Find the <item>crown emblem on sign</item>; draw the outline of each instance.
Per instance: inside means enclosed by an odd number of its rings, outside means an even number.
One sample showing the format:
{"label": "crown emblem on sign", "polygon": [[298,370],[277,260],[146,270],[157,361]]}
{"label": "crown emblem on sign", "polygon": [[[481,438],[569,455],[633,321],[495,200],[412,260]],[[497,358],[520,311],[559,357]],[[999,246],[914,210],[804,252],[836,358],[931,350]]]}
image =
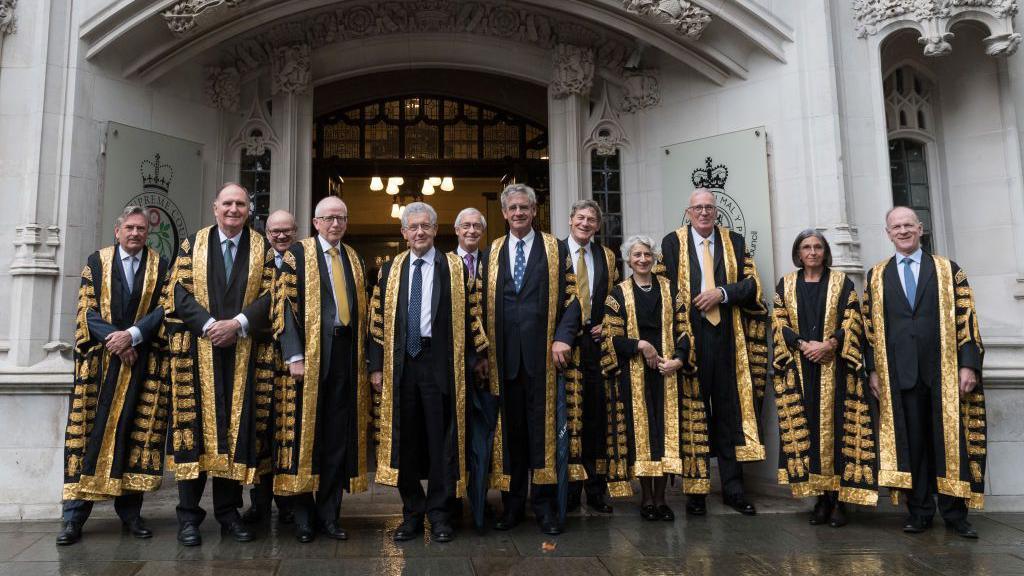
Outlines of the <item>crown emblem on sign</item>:
{"label": "crown emblem on sign", "polygon": [[146,190],[154,189],[167,195],[173,176],[173,167],[167,164],[161,164],[160,159],[160,154],[156,153],[153,160],[145,160],[140,163],[140,173],[145,191]]}
{"label": "crown emblem on sign", "polygon": [[726,181],[728,177],[728,169],[723,163],[716,166],[712,166],[712,159],[709,155],[706,159],[705,168],[698,168],[694,170],[691,175],[691,180],[694,186],[699,188],[716,189],[724,189]]}

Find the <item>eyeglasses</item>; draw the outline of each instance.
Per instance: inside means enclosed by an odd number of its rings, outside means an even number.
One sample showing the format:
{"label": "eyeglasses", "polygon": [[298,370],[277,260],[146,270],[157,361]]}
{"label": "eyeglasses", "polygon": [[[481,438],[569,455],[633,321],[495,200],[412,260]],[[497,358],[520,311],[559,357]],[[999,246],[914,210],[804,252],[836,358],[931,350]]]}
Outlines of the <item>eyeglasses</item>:
{"label": "eyeglasses", "polygon": [[347,215],[342,216],[329,216],[315,217],[322,222],[329,224],[327,225],[340,224],[347,223],[348,219]]}
{"label": "eyeglasses", "polygon": [[433,229],[434,225],[432,224],[414,224],[404,227],[404,229],[413,232],[425,231],[429,231]]}
{"label": "eyeglasses", "polygon": [[704,212],[709,213],[714,213],[717,209],[716,205],[707,204],[702,205],[697,205],[691,206],[687,209],[695,213],[700,213]]}
{"label": "eyeglasses", "polygon": [[475,230],[482,231],[484,226],[480,223],[463,223],[459,225],[459,229],[466,231],[471,230]]}
{"label": "eyeglasses", "polygon": [[268,229],[267,232],[270,236],[277,237],[282,236],[286,236],[294,233],[296,229]]}

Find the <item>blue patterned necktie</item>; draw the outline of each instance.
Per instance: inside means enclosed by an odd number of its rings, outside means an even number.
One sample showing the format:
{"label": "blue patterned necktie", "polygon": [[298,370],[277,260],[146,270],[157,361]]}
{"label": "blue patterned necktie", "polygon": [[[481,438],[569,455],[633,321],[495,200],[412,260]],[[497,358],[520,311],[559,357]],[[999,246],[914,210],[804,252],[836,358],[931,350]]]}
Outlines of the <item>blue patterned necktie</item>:
{"label": "blue patterned necktie", "polygon": [[228,239],[223,242],[224,246],[224,261],[226,278],[230,280],[233,264],[233,259],[232,248],[234,244],[231,239]]}
{"label": "blue patterned necktie", "polygon": [[915,306],[917,284],[911,266],[913,260],[908,257],[904,257],[901,261],[904,265],[904,281],[907,300],[910,306],[911,310],[913,310]]}
{"label": "blue patterned necktie", "polygon": [[516,293],[519,293],[523,283],[526,261],[524,249],[525,245],[525,240],[519,239],[516,246],[516,252],[514,266],[513,276]]}
{"label": "blue patterned necktie", "polygon": [[422,351],[422,340],[420,324],[421,319],[422,297],[422,266],[425,260],[418,258],[413,263],[414,269],[413,276],[410,288],[409,303],[406,350],[410,356],[415,358]]}

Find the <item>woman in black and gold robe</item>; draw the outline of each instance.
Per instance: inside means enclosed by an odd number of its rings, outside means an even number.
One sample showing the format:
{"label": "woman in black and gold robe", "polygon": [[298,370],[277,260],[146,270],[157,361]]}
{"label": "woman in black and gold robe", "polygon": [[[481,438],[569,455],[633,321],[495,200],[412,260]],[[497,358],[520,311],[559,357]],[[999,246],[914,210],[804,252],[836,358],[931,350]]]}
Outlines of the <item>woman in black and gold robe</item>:
{"label": "woman in black and gold robe", "polygon": [[847,523],[844,502],[874,505],[877,500],[875,449],[871,417],[865,398],[861,345],[863,331],[856,288],[843,272],[831,270],[830,245],[820,232],[809,228],[798,235],[792,248],[792,259],[798,270],[783,277],[777,285],[774,309],[774,353],[775,385],[780,431],[779,482],[790,485],[794,497],[816,495],[818,499],[809,522],[840,527]]}
{"label": "woman in black and gold robe", "polygon": [[685,310],[677,309],[668,279],[651,274],[655,259],[653,240],[636,235],[626,242],[627,261],[634,275],[613,288],[606,302],[603,368],[605,373],[610,421],[616,423],[610,430],[608,440],[608,469],[609,491],[612,496],[632,495],[630,480],[639,477],[642,492],[641,515],[646,520],[674,521],[674,512],[665,504],[665,490],[669,473],[682,475],[684,493],[705,494],[709,491],[707,425],[697,379],[688,318]]}

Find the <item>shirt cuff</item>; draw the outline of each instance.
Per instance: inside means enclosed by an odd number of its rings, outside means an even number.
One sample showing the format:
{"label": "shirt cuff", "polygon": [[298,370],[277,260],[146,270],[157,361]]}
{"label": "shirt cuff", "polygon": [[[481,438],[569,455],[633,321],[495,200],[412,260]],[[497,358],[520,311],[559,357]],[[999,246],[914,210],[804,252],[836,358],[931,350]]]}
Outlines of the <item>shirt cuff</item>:
{"label": "shirt cuff", "polygon": [[723,299],[721,303],[728,303],[728,294],[724,287],[718,287],[718,288],[721,292],[723,296]]}
{"label": "shirt cuff", "polygon": [[131,336],[132,340],[132,345],[133,347],[137,346],[142,343],[142,334],[139,328],[135,326],[130,326],[127,330]]}
{"label": "shirt cuff", "polygon": [[240,325],[239,334],[240,337],[247,337],[247,335],[249,324],[247,319],[245,315],[240,313],[234,317],[234,320],[238,321]]}
{"label": "shirt cuff", "polygon": [[302,354],[297,354],[287,359],[286,364],[290,364],[301,361],[305,358]]}
{"label": "shirt cuff", "polygon": [[211,317],[211,318],[206,321],[203,326],[202,331],[202,335],[205,337],[209,328],[215,321],[215,319]]}

